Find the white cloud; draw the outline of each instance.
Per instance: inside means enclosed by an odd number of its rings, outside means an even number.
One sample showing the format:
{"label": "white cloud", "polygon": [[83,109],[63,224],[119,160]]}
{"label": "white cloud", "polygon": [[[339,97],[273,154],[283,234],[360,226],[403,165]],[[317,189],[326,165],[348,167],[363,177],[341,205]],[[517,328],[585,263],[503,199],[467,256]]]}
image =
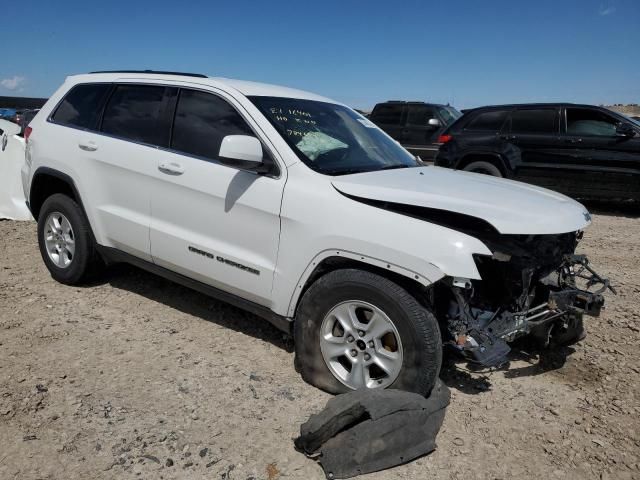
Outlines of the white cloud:
{"label": "white cloud", "polygon": [[25,78],[20,76],[15,75],[14,77],[2,79],[0,83],[1,86],[9,90],[16,90],[20,88],[23,84],[25,82]]}
{"label": "white cloud", "polygon": [[600,16],[607,16],[612,14],[615,13],[616,9],[615,7],[610,5],[611,6],[601,6],[598,12]]}

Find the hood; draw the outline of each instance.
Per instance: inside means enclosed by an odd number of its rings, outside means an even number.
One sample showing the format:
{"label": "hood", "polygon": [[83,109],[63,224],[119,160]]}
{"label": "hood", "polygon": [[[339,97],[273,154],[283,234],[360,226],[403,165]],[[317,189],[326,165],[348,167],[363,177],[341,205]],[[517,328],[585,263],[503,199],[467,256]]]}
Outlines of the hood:
{"label": "hood", "polygon": [[486,221],[502,234],[558,234],[580,230],[589,225],[591,216],[583,205],[561,194],[525,183],[468,172],[456,171],[438,167],[421,167],[362,173],[337,177],[331,183],[341,193],[357,198],[401,204],[453,212],[475,217]]}

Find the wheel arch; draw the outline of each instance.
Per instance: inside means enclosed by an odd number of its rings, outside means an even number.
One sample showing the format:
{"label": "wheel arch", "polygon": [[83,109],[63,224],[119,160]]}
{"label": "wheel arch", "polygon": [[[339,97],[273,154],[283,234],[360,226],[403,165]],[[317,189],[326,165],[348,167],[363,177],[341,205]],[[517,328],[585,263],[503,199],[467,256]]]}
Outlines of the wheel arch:
{"label": "wheel arch", "polygon": [[42,206],[46,199],[52,195],[57,193],[61,193],[66,195],[73,199],[80,207],[86,218],[86,212],[85,212],[81,197],[73,180],[70,176],[60,171],[46,167],[39,167],[33,175],[29,192],[29,209],[37,222],[39,215]]}
{"label": "wheel arch", "polygon": [[431,286],[446,275],[435,266],[431,265],[430,271],[425,275],[388,262],[365,255],[342,250],[331,250],[320,253],[311,261],[301,277],[289,304],[288,317],[295,318],[301,298],[311,285],[320,278],[330,272],[337,270],[353,268],[375,273],[396,283],[413,295],[421,303],[427,307],[431,299]]}
{"label": "wheel arch", "polygon": [[510,172],[502,156],[496,153],[486,152],[471,152],[464,155],[457,164],[456,169],[462,170],[468,165],[474,162],[481,161],[487,162],[492,164],[500,170],[504,177],[509,177]]}

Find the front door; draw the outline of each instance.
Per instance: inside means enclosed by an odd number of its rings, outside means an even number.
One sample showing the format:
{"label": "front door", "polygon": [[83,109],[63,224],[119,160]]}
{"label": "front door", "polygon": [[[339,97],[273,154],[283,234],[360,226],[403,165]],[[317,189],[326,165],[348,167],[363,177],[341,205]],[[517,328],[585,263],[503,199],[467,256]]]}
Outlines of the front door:
{"label": "front door", "polygon": [[263,305],[269,305],[278,250],[281,200],[287,171],[283,169],[271,176],[259,175],[223,165],[217,160],[221,142],[226,135],[256,135],[245,119],[228,100],[210,92],[182,88],[178,93],[169,151],[159,151],[151,202],[152,217],[150,237],[153,260],[159,265],[189,277]]}
{"label": "front door", "polygon": [[441,122],[437,115],[436,110],[433,106],[417,104],[408,104],[408,111],[401,142],[403,146],[413,154],[419,156],[424,161],[432,163],[439,148],[436,144],[438,135],[441,130],[440,126],[436,125],[430,125],[429,120],[434,119]]}
{"label": "front door", "polygon": [[578,160],[576,167],[580,173],[576,176],[580,181],[576,186],[579,196],[598,198],[631,198],[640,199],[640,134],[637,130],[634,136],[617,135],[616,129],[621,122],[617,117],[598,109],[582,107],[567,107],[566,112],[566,130],[563,137],[576,148]]}

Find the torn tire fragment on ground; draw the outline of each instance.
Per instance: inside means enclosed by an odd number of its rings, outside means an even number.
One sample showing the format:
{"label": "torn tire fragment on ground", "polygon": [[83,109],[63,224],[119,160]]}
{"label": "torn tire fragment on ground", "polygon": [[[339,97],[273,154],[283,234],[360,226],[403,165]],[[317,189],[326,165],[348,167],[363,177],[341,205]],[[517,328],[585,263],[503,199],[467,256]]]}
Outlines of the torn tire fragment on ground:
{"label": "torn tire fragment on ground", "polygon": [[313,415],[301,427],[301,434],[295,441],[295,446],[309,456],[316,456],[328,479],[341,479],[381,470],[403,464],[433,451],[436,447],[435,439],[444,420],[445,412],[450,400],[450,390],[439,379],[428,399],[416,393],[395,390],[376,390],[364,389],[343,394],[330,399],[322,411]]}

